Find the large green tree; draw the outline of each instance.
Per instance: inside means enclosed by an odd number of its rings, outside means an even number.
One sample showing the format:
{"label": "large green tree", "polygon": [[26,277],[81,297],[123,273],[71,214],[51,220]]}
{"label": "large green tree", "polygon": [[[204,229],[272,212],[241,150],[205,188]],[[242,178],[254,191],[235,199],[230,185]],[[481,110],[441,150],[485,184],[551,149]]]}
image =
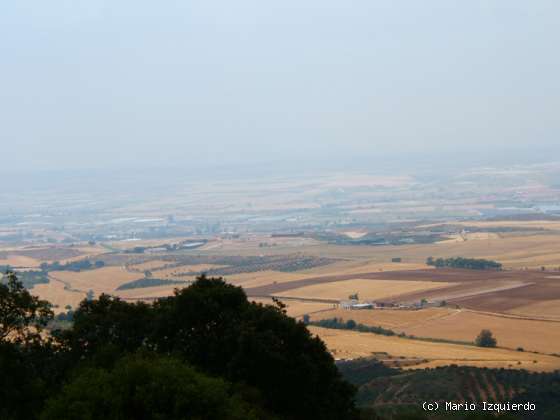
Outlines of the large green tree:
{"label": "large green tree", "polygon": [[41,331],[53,317],[51,306],[47,301],[41,300],[37,296],[32,296],[19,280],[14,272],[7,272],[3,277],[0,283],[0,341],[8,340],[11,342],[28,342],[32,340],[36,341],[41,339]]}
{"label": "large green tree", "polygon": [[196,371],[179,360],[167,357],[148,355],[130,355],[120,359],[112,369],[90,367],[79,370],[72,380],[64,386],[59,394],[48,401],[41,418],[45,420],[87,420],[102,419],[111,420],[132,419],[136,420],[191,419],[225,420],[232,419],[247,420],[263,418],[263,413],[236,395],[232,386],[221,379],[211,378]]}
{"label": "large green tree", "polygon": [[109,351],[113,356],[125,351],[143,348],[163,354],[173,354],[205,372],[259,390],[267,409],[286,418],[298,419],[302,418],[341,419],[354,417],[354,388],[342,379],[331,356],[320,339],[311,336],[305,325],[285,315],[281,308],[250,303],[242,289],[226,283],[221,279],[210,279],[202,276],[191,286],[176,292],[174,296],[158,300],[153,305],[133,304],[105,296],[90,302],[83,302],[74,315],[74,328],[65,335],[65,344],[78,356],[88,355],[94,358]]}

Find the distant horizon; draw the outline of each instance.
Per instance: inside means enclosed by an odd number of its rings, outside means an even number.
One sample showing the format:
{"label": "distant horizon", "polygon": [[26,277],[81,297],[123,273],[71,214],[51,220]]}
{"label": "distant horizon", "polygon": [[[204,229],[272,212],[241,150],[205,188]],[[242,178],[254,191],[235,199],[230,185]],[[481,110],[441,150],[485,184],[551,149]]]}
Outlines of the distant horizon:
{"label": "distant horizon", "polygon": [[[360,155],[356,156],[338,155],[330,159],[321,159],[305,156],[295,156],[292,160],[278,159],[264,159],[252,162],[201,162],[188,160],[181,164],[174,162],[156,162],[103,165],[84,167],[49,167],[45,168],[25,167],[11,168],[0,165],[0,175],[17,175],[27,177],[46,175],[114,173],[132,171],[166,171],[194,175],[205,175],[199,171],[212,171],[205,173],[230,176],[238,173],[242,175],[269,174],[277,176],[288,176],[309,173],[346,170],[351,171],[364,171],[373,173],[397,170],[401,173],[412,173],[428,169],[436,172],[435,163],[442,172],[452,169],[471,169],[483,166],[494,166],[498,167],[541,164],[552,164],[560,162],[560,146],[537,149],[532,146],[526,148],[506,149],[489,149],[475,150],[467,148],[442,150],[422,153],[404,151],[375,156]],[[559,152],[558,158],[553,157]]]}
{"label": "distant horizon", "polygon": [[260,2],[255,0],[202,2],[74,2],[7,1],[0,16],[0,65],[5,83],[0,101],[0,116],[3,171],[135,168],[168,168],[189,165],[199,171],[233,165],[239,168],[283,166],[285,174],[305,168],[363,166],[421,165],[436,167],[450,160],[473,165],[477,162],[536,161],[560,154],[560,120],[556,117],[560,102],[560,55],[554,54],[560,34],[557,18],[560,4],[550,1],[528,3],[520,0],[501,2],[383,2],[327,0]]}

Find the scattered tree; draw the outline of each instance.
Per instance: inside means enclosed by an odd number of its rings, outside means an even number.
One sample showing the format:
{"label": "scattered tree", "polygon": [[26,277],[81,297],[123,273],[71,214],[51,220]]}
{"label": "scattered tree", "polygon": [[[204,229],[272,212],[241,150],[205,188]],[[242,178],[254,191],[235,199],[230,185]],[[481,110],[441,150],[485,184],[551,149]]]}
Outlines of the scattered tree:
{"label": "scattered tree", "polygon": [[483,329],[476,338],[475,340],[475,344],[480,347],[496,347],[497,343],[497,341],[493,336],[492,332],[490,331],[491,330]]}
{"label": "scattered tree", "polygon": [[93,290],[90,289],[86,294],[86,300],[88,301],[92,301],[94,298],[94,294]]}

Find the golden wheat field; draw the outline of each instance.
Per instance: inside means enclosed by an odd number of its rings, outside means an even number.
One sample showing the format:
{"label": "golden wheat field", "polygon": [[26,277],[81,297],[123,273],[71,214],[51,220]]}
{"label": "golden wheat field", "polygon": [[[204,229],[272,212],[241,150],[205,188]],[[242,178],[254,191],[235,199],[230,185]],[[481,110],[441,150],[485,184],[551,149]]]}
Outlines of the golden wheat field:
{"label": "golden wheat field", "polygon": [[124,290],[116,290],[110,293],[112,294],[128,300],[152,300],[157,298],[169,296],[173,295],[175,289],[180,289],[189,285],[186,281],[184,284],[175,284],[141,288],[130,289]]}
{"label": "golden wheat field", "polygon": [[316,277],[311,274],[304,274],[289,272],[291,273],[269,270],[250,273],[244,273],[226,276],[226,279],[229,283],[247,288],[267,285],[277,283],[285,283],[302,279]]}
{"label": "golden wheat field", "polygon": [[66,312],[65,305],[71,305],[74,309],[78,307],[79,303],[86,297],[86,293],[74,291],[66,289],[64,284],[58,281],[51,280],[48,284],[43,284],[35,285],[31,291],[32,294],[40,297],[41,299],[46,300],[55,305],[54,311],[55,313]]}
{"label": "golden wheat field", "polygon": [[[299,318],[305,314],[311,314],[331,309],[333,308],[333,304],[312,302],[299,301],[293,300],[281,300],[286,306],[287,315],[295,318]],[[274,305],[273,299],[263,298],[249,298],[250,301],[270,305]]]}
{"label": "golden wheat field", "polygon": [[528,351],[536,351],[550,353],[558,352],[558,343],[560,343],[560,322],[553,322],[507,318],[463,310],[446,317],[442,317],[423,323],[402,328],[403,332],[417,336],[466,341],[473,341],[482,328],[490,329],[498,341],[498,345],[514,349],[521,347]]}
{"label": "golden wheat field", "polygon": [[560,320],[560,300],[556,299],[530,304],[525,306],[521,306],[508,311],[508,313],[524,316],[531,317],[547,317],[552,319],[556,319]]}
{"label": "golden wheat field", "polygon": [[[193,274],[188,275],[185,273],[194,272],[204,272],[213,269],[223,267],[219,265],[205,264],[194,264],[192,265],[184,265],[176,267],[164,268],[162,266],[152,269],[152,277],[156,278],[165,279],[181,280],[182,281],[192,280],[197,276]],[[137,266],[132,267],[136,268]]]}
{"label": "golden wheat field", "polygon": [[333,318],[343,319],[345,321],[351,319],[359,323],[370,326],[379,326],[390,329],[400,330],[418,325],[422,325],[430,321],[441,318],[447,317],[456,313],[457,309],[439,308],[428,308],[420,310],[396,310],[390,309],[368,310],[349,310],[338,308],[311,315],[311,321]]}
{"label": "golden wheat field", "polygon": [[13,255],[9,254],[4,258],[0,258],[0,265],[8,265],[12,267],[22,267],[35,268],[39,267],[41,261],[30,257],[19,255]]}
{"label": "golden wheat field", "polygon": [[421,364],[412,367],[420,367],[455,364],[459,365],[482,366],[497,368],[502,367],[506,368],[525,369],[533,371],[553,371],[560,368],[560,357],[531,353],[499,348],[491,349],[457,344],[439,343],[416,340],[343,330],[326,329],[318,327],[308,327],[313,334],[318,336],[323,340],[334,357],[340,359],[351,359],[373,356],[377,353],[386,353],[393,357],[399,357],[426,360]]}
{"label": "golden wheat field", "polygon": [[428,308],[420,310],[353,310],[336,309],[318,313],[311,316],[311,320],[317,320],[337,317],[345,321],[350,319],[362,324],[370,326],[379,326],[393,330],[398,333],[403,332],[410,335],[459,341],[473,341],[481,329],[490,329],[498,341],[498,346],[516,349],[521,346],[524,350],[551,353],[559,351],[556,343],[560,342],[560,322],[553,322],[538,320],[531,320],[504,316],[461,309],[437,308]]}
{"label": "golden wheat field", "polygon": [[[451,240],[428,244],[414,244],[395,246],[362,246],[350,245],[346,246],[325,244],[321,244],[305,247],[306,254],[317,256],[328,256],[332,258],[339,258],[363,264],[371,264],[372,272],[376,269],[375,265],[380,263],[382,269],[385,264],[396,269],[409,269],[405,264],[417,265],[425,267],[424,263],[429,256],[438,257],[449,257],[482,258],[495,260],[501,262],[506,269],[539,268],[543,265],[549,269],[556,269],[560,267],[560,235],[550,233],[534,234],[502,233],[498,234],[479,233],[470,235],[477,238],[464,240],[455,238]],[[397,257],[402,259],[402,264],[392,264],[391,259]],[[319,268],[323,270],[337,267],[333,265]]]}
{"label": "golden wheat field", "polygon": [[173,261],[155,260],[150,261],[138,264],[133,264],[128,266],[128,270],[132,272],[138,272],[142,273],[147,270],[152,271],[153,277],[162,278],[174,278],[181,279],[181,277],[194,277],[192,276],[181,276],[181,274],[192,272],[204,272],[210,270],[224,267],[223,265],[209,264],[195,264],[175,266],[173,268]]}
{"label": "golden wheat field", "polygon": [[359,259],[355,260],[346,260],[327,265],[300,271],[299,273],[306,274],[312,274],[313,276],[326,275],[338,275],[355,274],[377,272],[398,271],[427,269],[433,269],[433,267],[427,266],[424,262],[420,263],[408,263],[404,262],[400,263],[387,262],[387,261],[380,262],[367,259]]}
{"label": "golden wheat field", "polygon": [[356,279],[307,286],[278,293],[278,296],[283,296],[303,298],[328,299],[339,300],[348,299],[349,295],[358,293],[360,300],[370,300],[383,299],[406,293],[431,290],[445,287],[449,284],[443,282],[415,281],[382,280]]}
{"label": "golden wheat field", "polygon": [[50,273],[50,277],[63,282],[73,289],[85,292],[92,290],[97,294],[105,292],[110,293],[124,283],[139,279],[143,277],[141,274],[128,272],[124,267],[104,267],[99,269],[78,272],[64,271],[58,271]]}
{"label": "golden wheat field", "polygon": [[60,259],[60,263],[63,264],[88,258],[94,259],[107,251],[106,249],[101,246],[95,245],[93,246],[81,246],[73,249],[77,250],[81,254],[76,256],[64,259]]}
{"label": "golden wheat field", "polygon": [[162,268],[171,263],[170,261],[160,260],[151,260],[146,262],[135,264],[130,264],[129,267],[131,271],[135,271],[135,270],[143,272],[143,271],[148,270],[156,270]]}

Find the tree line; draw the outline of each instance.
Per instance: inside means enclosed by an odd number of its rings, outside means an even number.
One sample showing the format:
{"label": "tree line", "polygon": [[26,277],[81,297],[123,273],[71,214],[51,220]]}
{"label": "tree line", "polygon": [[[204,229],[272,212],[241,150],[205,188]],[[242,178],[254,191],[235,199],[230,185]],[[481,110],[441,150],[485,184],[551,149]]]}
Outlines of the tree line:
{"label": "tree line", "polygon": [[482,270],[495,270],[500,271],[502,268],[502,264],[498,262],[490,260],[458,257],[450,258],[439,258],[435,259],[431,256],[426,259],[426,264],[438,268],[442,268],[446,267],[463,269]]}
{"label": "tree line", "polygon": [[73,261],[62,264],[58,261],[49,264],[45,262],[40,265],[41,270],[46,272],[51,271],[70,271],[79,272],[85,270],[89,270],[101,268],[105,266],[105,262],[101,260],[96,261],[93,263],[89,260],[85,259],[83,260]]}

